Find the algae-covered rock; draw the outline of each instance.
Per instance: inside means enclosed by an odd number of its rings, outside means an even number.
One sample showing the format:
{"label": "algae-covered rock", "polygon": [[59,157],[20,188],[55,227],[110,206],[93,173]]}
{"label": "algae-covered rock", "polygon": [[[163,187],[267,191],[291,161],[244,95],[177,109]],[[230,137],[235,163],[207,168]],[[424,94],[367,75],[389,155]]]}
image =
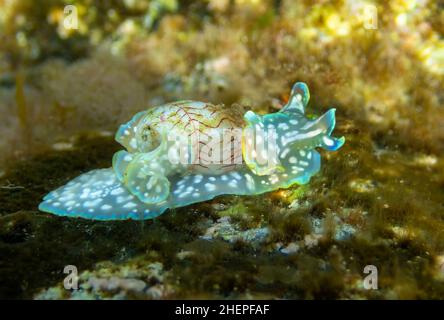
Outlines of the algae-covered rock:
{"label": "algae-covered rock", "polygon": [[[443,41],[444,29],[442,7],[437,1],[357,1],[316,2],[304,1],[188,1],[154,0],[114,2],[81,0],[71,1],[78,13],[78,29],[64,28],[65,1],[0,0],[0,115],[0,299],[130,299],[223,298],[246,299],[444,299],[444,226],[443,213],[444,185]],[[277,111],[286,104],[288,87],[297,80],[308,83],[312,97],[306,111],[309,117],[316,117],[325,105],[336,108],[336,134],[347,139],[341,151],[322,154],[322,169],[308,184],[255,196],[221,196],[210,201],[170,210],[156,219],[144,221],[97,221],[63,218],[39,212],[37,207],[44,195],[90,169],[110,167],[112,155],[120,148],[113,138],[116,128],[138,111],[175,100],[190,99],[221,103],[261,114]],[[64,289],[65,266],[78,268],[79,290]],[[378,290],[367,290],[364,283],[366,265],[378,267]]]}
{"label": "algae-covered rock", "polygon": [[[0,253],[9,258],[0,265],[2,296],[47,299],[137,299],[244,297],[305,298],[379,298],[440,297],[444,287],[439,267],[442,256],[440,210],[440,179],[423,180],[423,167],[415,165],[414,157],[397,152],[377,157],[371,154],[369,146],[345,146],[366,159],[365,165],[346,167],[347,153],[327,157],[325,168],[300,194],[296,185],[286,193],[272,193],[257,197],[223,196],[208,202],[169,211],[154,221],[139,222],[131,221],[102,222],[57,217],[41,213],[35,209],[42,195],[84,170],[107,165],[115,147],[109,136],[90,134],[74,138],[69,148],[51,148],[32,159],[21,160],[11,165],[0,180],[1,184]],[[368,291],[362,286],[364,266],[372,264],[378,266],[380,278],[378,292]],[[379,187],[364,192],[352,191],[348,182],[373,171]],[[65,265],[75,265],[79,273],[79,290],[65,290],[63,284],[66,276],[63,272]],[[440,162],[430,169],[437,175],[441,166]],[[430,186],[426,189],[416,187],[425,182]],[[287,199],[288,194],[298,194],[296,199]],[[335,174],[339,167],[342,175]],[[404,194],[399,194],[400,184]],[[27,208],[22,204],[26,198]]]}
{"label": "algae-covered rock", "polygon": [[232,243],[241,240],[253,244],[258,244],[264,241],[268,235],[269,231],[267,227],[261,228],[250,229],[241,231],[238,226],[232,224],[230,217],[226,216],[217,220],[216,224],[213,225],[204,232],[206,233],[200,237],[206,240],[218,239],[222,239]]}

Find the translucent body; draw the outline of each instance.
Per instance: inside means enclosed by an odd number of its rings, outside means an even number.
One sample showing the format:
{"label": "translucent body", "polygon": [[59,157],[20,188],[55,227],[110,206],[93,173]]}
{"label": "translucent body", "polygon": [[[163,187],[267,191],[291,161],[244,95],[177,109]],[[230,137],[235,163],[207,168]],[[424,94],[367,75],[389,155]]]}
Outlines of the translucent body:
{"label": "translucent body", "polygon": [[[211,199],[221,194],[253,195],[289,187],[294,184],[305,184],[320,170],[320,155],[314,148],[319,147],[332,151],[339,149],[344,144],[344,138],[338,139],[330,136],[335,126],[335,110],[331,109],[322,116],[314,120],[307,119],[304,114],[309,98],[308,87],[302,83],[295,83],[289,102],[280,112],[259,116],[249,110],[242,118],[234,116],[236,111],[218,109],[218,107],[200,102],[185,101],[163,106],[136,114],[127,124],[121,126],[115,139],[127,149],[117,152],[113,159],[113,168],[91,171],[74,179],[66,185],[48,194],[40,205],[39,209],[59,215],[105,220],[128,219],[149,219],[159,215],[169,208],[175,208]],[[175,151],[173,142],[167,140],[167,134],[178,130],[181,136],[200,129],[204,135],[211,127],[231,129],[241,125],[242,133],[242,140],[240,144],[242,151],[242,162],[227,166],[177,162],[171,161],[171,150]],[[255,133],[265,132],[260,141],[264,146],[268,146],[268,161],[261,161],[261,152],[251,146],[259,141]],[[192,158],[201,155],[192,143],[190,153]],[[275,157],[270,157],[270,150],[274,153]]]}

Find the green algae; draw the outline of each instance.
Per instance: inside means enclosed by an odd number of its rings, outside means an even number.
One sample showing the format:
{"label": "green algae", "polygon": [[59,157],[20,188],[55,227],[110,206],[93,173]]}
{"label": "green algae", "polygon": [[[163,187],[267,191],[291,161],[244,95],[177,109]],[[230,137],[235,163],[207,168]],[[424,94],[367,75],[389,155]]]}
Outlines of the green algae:
{"label": "green algae", "polygon": [[[1,285],[0,296],[7,298],[32,298],[38,293],[40,298],[126,298],[145,299],[168,298],[392,298],[443,298],[444,285],[436,268],[436,259],[444,250],[442,205],[440,201],[442,178],[425,179],[423,166],[417,163],[417,155],[392,152],[376,157],[365,135],[350,138],[344,152],[338,152],[326,157],[322,172],[313,178],[310,184],[301,188],[296,186],[287,191],[301,205],[289,206],[289,201],[280,200],[283,195],[274,193],[256,197],[223,196],[208,202],[170,211],[152,221],[138,222],[133,221],[99,222],[58,217],[38,212],[36,208],[42,196],[48,191],[89,169],[109,166],[111,156],[117,147],[110,137],[87,133],[74,139],[72,150],[46,150],[34,158],[13,162],[0,181],[0,185],[9,187],[0,189],[1,216],[0,221],[0,255],[7,258],[0,262]],[[232,219],[233,237],[262,226],[270,228],[270,234],[260,243],[247,237],[208,239],[202,238],[208,228],[214,228],[221,217]],[[127,269],[135,270],[131,279],[143,279],[146,289],[134,292],[123,286],[110,290],[87,284],[87,279],[128,279]],[[75,264],[83,274],[84,286],[76,293],[64,290],[62,286],[64,265]],[[379,268],[379,290],[369,291],[362,288],[363,268],[370,263]],[[145,275],[146,266],[161,262],[164,278],[151,283]],[[335,239],[333,231],[344,224],[351,225],[356,229],[349,238]],[[356,191],[356,185],[349,183],[359,177],[375,180],[374,187]],[[298,244],[297,254],[283,254],[279,248],[290,243]],[[428,168],[434,176],[443,172],[438,168]],[[339,127],[339,134],[351,135]],[[399,187],[399,179],[403,179],[403,188]]]}
{"label": "green algae", "polygon": [[[444,173],[442,115],[443,81],[439,74],[443,27],[439,8],[433,2],[411,10],[407,2],[375,3],[383,13],[380,30],[366,30],[350,16],[345,2],[317,4],[289,1],[228,1],[226,7],[213,1],[199,3],[166,1],[127,2],[110,7],[98,1],[73,1],[81,10],[82,26],[78,31],[66,34],[59,28],[63,1],[17,1],[0,19],[5,40],[0,46],[0,85],[3,115],[1,147],[14,151],[0,159],[7,164],[0,173],[0,298],[87,299],[254,298],[325,299],[444,299]],[[169,211],[152,221],[100,222],[59,217],[37,211],[42,196],[86,171],[110,166],[113,153],[119,148],[109,133],[78,133],[83,130],[110,130],[137,109],[171,100],[187,98],[237,104],[265,113],[278,110],[286,99],[285,93],[295,80],[308,82],[313,97],[307,112],[321,113],[328,104],[337,108],[337,136],[345,135],[346,143],[339,152],[322,153],[322,170],[308,184],[253,197],[223,196],[206,202]],[[63,289],[63,267],[69,264],[78,266],[82,290],[71,291]],[[363,285],[365,265],[376,265],[379,272],[379,290],[366,290]],[[27,79],[14,84],[14,72],[23,68]],[[84,10],[87,3],[95,3],[95,10]],[[25,17],[26,24],[17,23],[17,16]],[[12,91],[12,108],[6,109]],[[402,14],[410,18],[402,26]],[[18,129],[13,125],[18,110]],[[158,3],[158,10],[146,11]]]}

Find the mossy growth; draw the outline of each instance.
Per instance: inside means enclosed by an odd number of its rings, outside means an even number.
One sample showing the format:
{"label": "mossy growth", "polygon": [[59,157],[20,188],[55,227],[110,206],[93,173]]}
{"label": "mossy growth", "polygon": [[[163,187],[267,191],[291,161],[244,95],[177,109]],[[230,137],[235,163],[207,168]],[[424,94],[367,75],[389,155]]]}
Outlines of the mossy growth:
{"label": "mossy growth", "polygon": [[[129,267],[144,270],[144,266],[160,262],[167,273],[161,283],[171,289],[163,298],[416,298],[439,298],[444,296],[444,284],[435,265],[443,251],[443,223],[439,199],[442,189],[441,164],[428,168],[437,178],[424,179],[424,167],[417,155],[388,150],[383,154],[374,153],[370,136],[364,131],[357,132],[349,122],[347,129],[339,127],[338,133],[350,137],[342,152],[323,154],[324,163],[321,171],[309,184],[258,196],[223,196],[206,202],[169,211],[156,219],[142,222],[130,221],[101,222],[60,217],[39,212],[36,208],[43,195],[85,171],[110,165],[111,156],[119,147],[110,136],[83,134],[73,139],[70,150],[46,149],[34,157],[13,162],[0,180],[0,256],[7,257],[0,267],[0,296],[11,298],[30,298],[43,288],[62,286],[64,265],[75,264],[81,271],[88,270],[93,275],[103,268],[102,260],[111,265],[113,270]],[[201,238],[208,228],[212,228],[219,219],[228,216],[240,231],[266,227],[271,231],[266,240],[258,245],[244,240],[230,242],[218,239],[208,240]],[[370,264],[378,266],[380,291],[369,291],[362,288],[363,268]],[[356,232],[347,239],[336,239],[334,234],[344,223],[355,228]],[[278,247],[297,243],[298,252],[284,254]],[[129,294],[126,296],[141,299],[146,296]],[[69,292],[58,298],[70,298]],[[102,298],[110,297],[104,293]]]}

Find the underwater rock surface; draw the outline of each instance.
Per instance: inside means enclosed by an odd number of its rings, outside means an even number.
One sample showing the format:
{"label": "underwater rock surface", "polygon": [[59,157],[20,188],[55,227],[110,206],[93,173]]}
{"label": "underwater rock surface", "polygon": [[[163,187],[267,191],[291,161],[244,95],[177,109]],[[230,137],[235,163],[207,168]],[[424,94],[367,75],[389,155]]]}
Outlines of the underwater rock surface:
{"label": "underwater rock surface", "polygon": [[[196,298],[295,298],[441,298],[444,293],[442,270],[442,219],[441,214],[442,162],[426,166],[435,179],[423,180],[424,166],[420,156],[387,149],[386,154],[375,156],[366,133],[349,122],[337,128],[340,134],[355,133],[342,153],[326,154],[326,166],[310,185],[298,186],[260,196],[221,196],[210,201],[174,210],[152,221],[139,222],[129,221],[102,222],[57,217],[39,212],[36,208],[42,194],[82,170],[103,166],[118,147],[109,136],[90,134],[72,138],[72,150],[48,150],[35,158],[15,163],[0,180],[0,200],[3,205],[0,220],[0,255],[8,258],[0,263],[1,284],[0,296],[45,299],[133,299]],[[366,290],[362,284],[364,266],[369,264],[379,265],[379,290]],[[76,265],[79,272],[79,291],[64,290],[63,285],[63,267],[68,264]],[[368,177],[370,172],[378,187],[356,191],[350,182],[359,177]],[[38,177],[51,173],[54,178],[43,180]],[[33,188],[36,180],[46,183]],[[20,211],[25,199],[28,207]],[[399,192],[399,183],[406,186]]]}
{"label": "underwater rock surface", "polygon": [[[0,115],[0,299],[154,299],[193,298],[376,299],[444,299],[444,114],[442,110],[444,98],[444,29],[442,5],[436,1],[341,1],[337,2],[222,0],[194,1],[157,0],[125,1],[112,9],[106,1],[72,0],[79,10],[79,30],[63,29],[63,1],[0,1]],[[171,211],[151,221],[93,221],[54,216],[37,211],[42,196],[89,170],[111,167],[111,156],[121,148],[111,138],[119,125],[141,109],[184,98],[249,108],[259,115],[279,111],[288,101],[287,89],[295,80],[307,82],[313,96],[307,116],[320,116],[330,106],[337,108],[336,135],[348,137],[340,152],[322,153],[323,167],[308,185],[270,192],[259,196],[224,196]],[[79,275],[79,291],[63,289],[64,267],[75,264]],[[365,265],[378,266],[378,290],[366,290],[363,282]],[[364,4],[374,5],[378,14],[377,25],[366,25],[362,15]]]}

